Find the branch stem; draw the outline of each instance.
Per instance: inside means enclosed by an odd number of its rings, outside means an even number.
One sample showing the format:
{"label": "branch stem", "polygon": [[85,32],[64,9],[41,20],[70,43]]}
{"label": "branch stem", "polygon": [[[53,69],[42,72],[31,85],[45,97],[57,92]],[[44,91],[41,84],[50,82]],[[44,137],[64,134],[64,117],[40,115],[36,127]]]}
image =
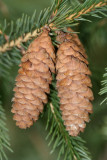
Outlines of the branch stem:
{"label": "branch stem", "polygon": [[[20,37],[14,41],[15,40],[9,41],[11,42],[7,42],[2,46],[0,46],[0,52],[1,54],[7,51],[13,49],[11,48],[16,47],[20,45],[21,43],[26,42],[31,39],[38,36],[42,31],[43,27],[39,28],[41,29],[35,29],[32,33],[30,32]],[[87,9],[84,9],[79,12],[77,16],[77,13],[75,13],[66,18],[66,20],[73,21],[75,19],[80,17],[81,16],[90,12],[97,8],[105,6],[107,3],[105,2],[106,3],[102,2],[97,3],[99,4],[94,5],[94,4]],[[55,24],[51,23],[48,25],[50,28],[51,29],[55,29],[54,25]],[[54,14],[58,13],[57,12],[57,10],[56,10]],[[58,3],[59,5],[59,0]],[[94,9],[93,8],[94,6]]]}

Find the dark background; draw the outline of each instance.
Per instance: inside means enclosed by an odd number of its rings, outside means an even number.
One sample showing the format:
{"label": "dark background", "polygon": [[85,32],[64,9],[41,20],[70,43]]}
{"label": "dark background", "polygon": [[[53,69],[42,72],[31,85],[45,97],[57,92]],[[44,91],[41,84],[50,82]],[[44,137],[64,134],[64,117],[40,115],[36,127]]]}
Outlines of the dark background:
{"label": "dark background", "polygon": [[[95,99],[93,103],[94,107],[94,114],[90,118],[91,120],[84,132],[81,136],[87,141],[86,145],[89,149],[93,157],[93,160],[107,160],[107,107],[106,103],[100,106],[101,101],[103,100],[105,96],[101,96],[98,94],[100,90],[101,86],[101,80],[103,79],[103,75],[105,67],[107,67],[107,19],[105,18],[100,19],[88,17],[93,21],[92,23],[86,22],[81,22],[75,29],[80,32],[79,36],[85,47],[89,58],[90,66],[92,73],[93,92],[94,92]],[[8,153],[9,160],[56,160],[57,155],[57,151],[52,155],[49,154],[51,147],[48,147],[48,141],[45,140],[48,131],[45,131],[46,120],[46,116],[40,118],[38,122],[31,128],[24,131],[15,126],[15,122],[12,119],[12,115],[10,112],[12,103],[11,101],[13,94],[14,81],[17,74],[18,66],[13,66],[10,71],[10,75],[11,79],[7,77],[7,79],[0,79],[0,93],[2,94],[3,104],[6,110],[7,116],[8,122],[7,120],[12,147],[14,154]],[[5,17],[8,21],[12,20],[16,21],[17,18],[21,17],[22,13],[29,14],[27,15],[32,15],[35,9],[37,10],[37,18],[40,11],[45,8],[51,5],[51,1],[49,0],[0,0],[0,23],[2,24]]]}

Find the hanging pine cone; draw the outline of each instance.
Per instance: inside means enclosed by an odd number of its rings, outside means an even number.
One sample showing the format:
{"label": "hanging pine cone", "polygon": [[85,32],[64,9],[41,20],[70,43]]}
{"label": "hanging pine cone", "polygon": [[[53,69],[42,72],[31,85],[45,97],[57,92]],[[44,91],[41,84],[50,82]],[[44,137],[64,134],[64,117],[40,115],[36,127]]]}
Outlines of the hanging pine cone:
{"label": "hanging pine cone", "polygon": [[16,78],[16,86],[14,89],[15,94],[13,100],[12,113],[14,113],[14,115],[13,119],[16,120],[16,125],[20,127],[21,128],[25,129],[33,124],[33,120],[34,121],[38,120],[39,115],[43,110],[43,104],[48,102],[47,101],[47,93],[51,92],[50,91],[49,86],[52,80],[52,77],[51,72],[55,73],[55,69],[54,65],[55,59],[54,48],[52,44],[51,39],[48,34],[48,30],[44,30],[42,34],[31,43],[25,55],[22,57],[18,76]]}
{"label": "hanging pine cone", "polygon": [[56,70],[57,68],[57,83],[58,95],[60,99],[60,108],[62,112],[62,119],[64,120],[64,124],[66,127],[66,129],[69,133],[69,135],[76,136],[82,131],[83,132],[86,125],[85,122],[89,122],[89,113],[92,113],[92,106],[91,102],[93,99],[93,94],[90,88],[92,87],[91,81],[89,77],[90,74],[91,76],[91,73],[88,67],[88,63],[86,54],[84,49],[77,35],[78,34],[69,34],[61,32],[57,38],[57,41],[60,41],[61,43],[58,50],[57,55]]}

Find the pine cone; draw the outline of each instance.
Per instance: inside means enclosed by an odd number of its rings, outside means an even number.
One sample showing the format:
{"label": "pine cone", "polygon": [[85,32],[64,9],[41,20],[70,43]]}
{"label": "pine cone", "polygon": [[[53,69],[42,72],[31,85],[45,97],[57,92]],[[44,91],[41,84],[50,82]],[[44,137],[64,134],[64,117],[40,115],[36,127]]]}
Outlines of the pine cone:
{"label": "pine cone", "polygon": [[43,103],[47,103],[47,93],[51,92],[50,91],[49,86],[52,80],[52,77],[51,72],[55,73],[54,61],[55,63],[55,57],[54,48],[52,44],[51,39],[48,34],[48,30],[44,30],[42,34],[31,43],[25,55],[22,57],[18,76],[16,78],[16,86],[14,89],[15,94],[13,100],[12,113],[14,113],[14,115],[13,119],[16,120],[16,125],[24,129],[33,125],[33,121],[39,120],[38,119],[39,115],[43,110]]}
{"label": "pine cone", "polygon": [[57,41],[60,41],[61,43],[58,50],[57,55],[56,69],[57,71],[57,83],[58,95],[60,99],[60,108],[62,112],[62,117],[64,121],[64,125],[66,126],[66,129],[69,133],[69,135],[76,136],[82,131],[83,132],[86,125],[85,122],[89,122],[89,113],[92,113],[92,106],[91,102],[93,99],[93,94],[91,90],[92,85],[89,76],[91,73],[88,67],[88,63],[84,48],[76,34],[69,34],[61,32],[57,38]]}

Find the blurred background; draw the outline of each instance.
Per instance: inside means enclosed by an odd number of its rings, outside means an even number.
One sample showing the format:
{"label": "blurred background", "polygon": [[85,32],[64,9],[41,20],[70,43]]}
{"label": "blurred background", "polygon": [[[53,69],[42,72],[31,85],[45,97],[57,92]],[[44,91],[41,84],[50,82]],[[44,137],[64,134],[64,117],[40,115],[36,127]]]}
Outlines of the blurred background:
{"label": "blurred background", "polygon": [[[93,103],[94,107],[94,114],[90,117],[91,120],[84,132],[81,136],[87,141],[86,145],[89,149],[93,157],[93,160],[107,160],[107,107],[106,103],[100,106],[101,101],[103,100],[105,96],[101,96],[98,94],[100,90],[101,86],[101,80],[103,80],[103,74],[105,71],[105,67],[107,67],[107,18],[100,19],[89,17],[89,19],[94,21],[92,23],[88,22],[83,22],[76,27],[75,29],[80,32],[79,36],[84,45],[86,49],[90,64],[90,68],[92,72],[92,76],[93,90],[95,98]],[[10,71],[10,77],[12,77],[8,79],[0,78],[0,94],[2,95],[3,105],[6,110],[7,117],[7,121],[11,142],[12,147],[14,154],[8,153],[9,160],[56,160],[57,152],[51,155],[50,154],[51,147],[48,147],[48,141],[45,140],[48,131],[45,131],[46,121],[46,114],[42,117],[39,120],[33,127],[24,131],[15,126],[15,122],[12,119],[12,115],[10,112],[12,103],[11,102],[12,96],[13,98],[13,93],[14,81],[17,74],[18,66],[13,66]],[[29,16],[32,15],[35,9],[37,10],[37,16],[41,10],[51,5],[51,0],[39,0],[41,1],[35,0],[0,0],[0,23],[2,24],[5,17],[9,23],[10,20],[16,21],[17,18],[21,17],[22,13],[28,14]]]}

